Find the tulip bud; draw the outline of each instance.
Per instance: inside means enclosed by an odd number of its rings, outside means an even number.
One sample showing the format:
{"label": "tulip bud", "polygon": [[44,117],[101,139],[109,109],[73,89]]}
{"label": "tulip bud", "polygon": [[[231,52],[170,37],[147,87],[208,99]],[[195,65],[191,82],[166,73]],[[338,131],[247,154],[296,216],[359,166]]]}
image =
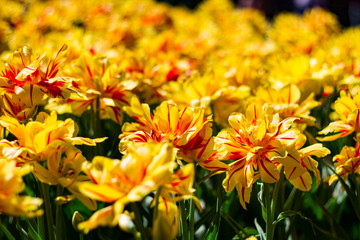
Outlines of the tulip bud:
{"label": "tulip bud", "polygon": [[78,227],[78,223],[79,224],[84,221],[84,219],[78,211],[75,211],[72,217],[72,224],[75,230],[79,231]]}

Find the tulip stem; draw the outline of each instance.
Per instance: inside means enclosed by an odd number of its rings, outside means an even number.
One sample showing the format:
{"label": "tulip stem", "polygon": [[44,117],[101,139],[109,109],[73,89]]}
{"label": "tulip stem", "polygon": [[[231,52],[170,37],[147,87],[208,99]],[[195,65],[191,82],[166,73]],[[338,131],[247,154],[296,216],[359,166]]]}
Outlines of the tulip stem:
{"label": "tulip stem", "polygon": [[273,224],[273,216],[271,204],[272,202],[272,198],[271,196],[269,186],[270,188],[270,184],[266,183],[264,183],[265,204],[266,210],[266,240],[273,240],[274,234],[274,228],[275,226]]}
{"label": "tulip stem", "polygon": [[350,177],[353,182],[355,186],[356,195],[358,202],[358,206],[360,206],[360,192],[359,185],[357,181],[355,173],[351,173],[350,176]]}
{"label": "tulip stem", "polygon": [[156,193],[155,204],[153,216],[153,223],[154,223],[158,215],[158,210],[159,200],[161,193],[161,186],[160,186],[157,191]]}
{"label": "tulip stem", "polygon": [[41,189],[43,201],[44,201],[45,212],[47,223],[48,235],[48,239],[51,240],[55,240],[54,233],[54,226],[53,217],[50,199],[48,188],[48,187],[49,186],[44,183],[40,182]]}
{"label": "tulip stem", "polygon": [[[56,240],[60,240],[64,239],[63,236],[64,231],[62,221],[62,204],[56,204],[56,220],[55,218],[56,223],[56,227],[55,232],[56,236]],[[56,195],[57,197],[62,195],[63,191],[63,187],[59,184],[57,186],[57,193]]]}
{"label": "tulip stem", "polygon": [[95,117],[96,121],[95,128],[95,137],[100,137],[101,131],[100,113],[100,98],[97,98],[96,100]]}
{"label": "tulip stem", "polygon": [[[37,217],[37,233],[40,235],[41,239],[46,239],[45,221],[45,217],[44,214],[42,215]],[[36,177],[32,174],[35,179],[36,180],[38,193],[39,193],[41,198],[43,198],[43,194],[42,189],[41,182],[35,178]]]}
{"label": "tulip stem", "polygon": [[194,215],[195,207],[194,200],[192,199],[188,200],[190,201],[190,211],[189,216],[190,214],[189,218],[190,216],[189,223],[189,228],[190,240],[194,240],[195,233],[194,226]]}
{"label": "tulip stem", "polygon": [[188,229],[187,216],[186,212],[185,205],[184,201],[180,201],[181,217],[181,223],[182,235],[182,239],[187,240],[189,240],[188,233],[189,235]]}
{"label": "tulip stem", "polygon": [[[282,183],[283,178],[282,169],[281,170],[280,179],[277,181],[273,190],[272,198],[271,213],[271,217],[272,221],[274,221],[277,208],[277,202],[280,197],[279,194],[279,190]],[[275,227],[274,225],[274,229],[275,231]]]}
{"label": "tulip stem", "polygon": [[[195,213],[195,205],[194,200],[195,199],[191,198],[189,204],[190,204],[189,221],[189,228],[190,240],[194,240],[195,236],[195,219],[194,221]],[[196,174],[196,164],[194,164],[194,171]],[[194,195],[196,194],[194,193],[193,193]]]}
{"label": "tulip stem", "polygon": [[145,231],[145,227],[144,227],[142,219],[142,215],[141,214],[138,206],[136,202],[134,202],[130,204],[135,215],[135,220],[134,218],[135,224],[136,226],[138,231],[139,231],[141,235],[141,239],[146,240],[148,240],[149,239]]}
{"label": "tulip stem", "polygon": [[[359,185],[357,181],[355,173],[351,173],[350,175],[350,179],[352,180],[354,185],[355,185],[356,196],[358,204],[359,207],[360,205],[360,192]],[[360,219],[358,215],[358,220],[360,221]],[[360,239],[360,234],[359,232],[359,238],[357,239]],[[360,228],[360,223],[359,224],[359,230]]]}
{"label": "tulip stem", "polygon": [[38,216],[37,219],[37,231],[42,239],[45,239],[45,223],[44,216]]}
{"label": "tulip stem", "polygon": [[[351,190],[349,186],[345,183],[344,179],[340,176],[338,174],[326,161],[323,161],[330,171],[332,171],[338,178],[342,186],[345,190],[347,194],[357,216],[358,220],[360,220],[360,216],[359,203],[358,205],[359,201],[360,200],[357,201],[354,191]],[[350,180],[352,180],[352,174],[350,174]],[[356,183],[356,178],[355,181]],[[357,198],[359,199],[359,197]]]}
{"label": "tulip stem", "polygon": [[[95,102],[91,105],[91,116],[92,122],[91,120],[92,136],[94,138],[99,138],[101,135],[101,127],[100,108],[100,98],[96,98]],[[95,146],[94,155],[94,156],[99,155],[103,155],[103,152],[99,145],[98,144]]]}

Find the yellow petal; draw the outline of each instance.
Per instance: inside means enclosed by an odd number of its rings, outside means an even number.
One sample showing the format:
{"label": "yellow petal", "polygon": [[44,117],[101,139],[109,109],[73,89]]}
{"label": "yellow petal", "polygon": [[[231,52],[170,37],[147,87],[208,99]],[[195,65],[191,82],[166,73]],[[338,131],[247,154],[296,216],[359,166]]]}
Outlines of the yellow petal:
{"label": "yellow petal", "polygon": [[252,190],[252,186],[248,187],[244,187],[244,186],[238,184],[237,186],[236,184],[236,189],[238,193],[240,202],[242,206],[246,211],[247,207],[246,209],[246,203],[249,203],[250,201],[251,194]]}
{"label": "yellow petal", "polygon": [[152,232],[152,236],[154,240],[173,239],[175,239],[178,233],[179,225],[180,221],[179,216],[180,216],[180,212],[178,208],[175,203],[169,201],[165,202],[160,202],[158,206],[158,214],[154,222]]}
{"label": "yellow petal", "polygon": [[72,178],[66,178],[64,177],[58,178],[58,182],[65,188],[67,188],[73,195],[71,196],[78,198],[88,209],[93,211],[97,209],[97,205],[96,201],[87,196],[86,196],[80,192],[79,187],[82,183],[91,183],[91,181],[89,177],[84,175],[80,175],[75,178],[71,179]]}
{"label": "yellow petal", "polygon": [[295,148],[290,148],[292,149],[288,149],[287,154],[284,158],[281,158],[275,159],[284,166],[284,172],[287,179],[293,179],[297,178],[306,172],[307,171],[303,166],[302,167],[300,154],[298,152]]}
{"label": "yellow petal", "polygon": [[317,143],[301,149],[300,151],[305,154],[310,156],[323,157],[324,157],[331,153],[329,149],[325,147],[323,147],[323,145],[319,143]]}
{"label": "yellow petal", "polygon": [[294,179],[289,179],[290,182],[298,189],[302,191],[309,191],[311,188],[312,182],[312,178],[310,174],[307,171],[299,177]]}
{"label": "yellow petal", "polygon": [[86,183],[82,183],[78,186],[81,193],[91,198],[99,201],[108,202],[114,202],[124,196],[124,193],[118,191],[112,187],[111,186],[103,185],[97,185],[92,183],[88,183],[84,182]]}
{"label": "yellow petal", "polygon": [[258,160],[258,167],[262,181],[266,183],[273,183],[279,180],[280,175],[279,171],[274,163],[272,163],[269,159],[265,158]]}
{"label": "yellow petal", "polygon": [[100,143],[106,140],[108,138],[106,137],[93,139],[81,137],[72,137],[74,138],[69,138],[69,139],[73,145],[83,145],[83,144],[91,146],[95,146],[97,144],[95,143]]}
{"label": "yellow petal", "polygon": [[16,79],[20,81],[24,81],[26,77],[32,74],[36,71],[37,71],[40,66],[42,59],[37,59],[27,66],[22,70],[20,71],[16,77]]}
{"label": "yellow petal", "polygon": [[83,222],[78,225],[78,229],[82,231],[86,234],[91,230],[98,227],[99,226],[114,226],[116,225],[118,220],[118,216],[115,215],[114,212],[113,206],[111,205],[95,212],[87,221]]}
{"label": "yellow petal", "polygon": [[50,185],[55,185],[58,183],[57,178],[57,176],[52,175],[51,172],[50,172],[38,163],[36,161],[34,164],[34,168],[33,172],[34,174],[40,181]]}
{"label": "yellow petal", "polygon": [[[246,166],[246,161],[244,160],[239,160],[231,164],[230,169],[226,172],[226,176],[224,180],[223,181],[223,186],[226,192],[228,192],[232,191],[237,184],[241,181],[241,176],[244,176],[244,170],[243,170],[245,167]],[[252,179],[252,176],[250,177],[249,178],[249,183]],[[251,167],[252,166],[247,165],[248,166],[250,167],[249,170],[251,170]]]}

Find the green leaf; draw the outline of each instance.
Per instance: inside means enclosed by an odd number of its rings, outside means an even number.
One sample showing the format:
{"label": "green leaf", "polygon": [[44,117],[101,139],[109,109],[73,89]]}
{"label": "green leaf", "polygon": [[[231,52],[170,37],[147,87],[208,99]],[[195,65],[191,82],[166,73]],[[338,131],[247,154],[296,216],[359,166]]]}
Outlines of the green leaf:
{"label": "green leaf", "polygon": [[41,239],[45,239],[45,218],[44,216],[40,216],[38,217],[37,218],[37,231],[40,235],[43,238]]}
{"label": "green leaf", "polygon": [[31,238],[35,240],[42,240],[42,238],[40,236],[35,230],[32,225],[29,221],[30,220],[26,220],[26,221],[28,224],[28,233]]}
{"label": "green leaf", "polygon": [[264,183],[259,182],[258,184],[260,188],[260,189],[257,195],[259,203],[261,204],[262,215],[263,219],[265,222],[266,224],[267,218],[267,214],[266,207],[264,201]]}
{"label": "green leaf", "polygon": [[302,215],[302,213],[297,211],[292,210],[288,210],[283,212],[282,212],[278,215],[277,219],[272,223],[275,225],[283,220],[288,217],[298,216],[302,218],[302,219],[307,221],[311,226],[314,233],[316,236],[316,234],[312,220]]}
{"label": "green leaf", "polygon": [[258,231],[252,227],[245,227],[243,230],[244,232],[250,236],[255,235],[259,234],[258,233]]}
{"label": "green leaf", "polygon": [[6,236],[8,240],[16,240],[14,236],[12,235],[4,225],[0,224],[0,228],[1,232],[3,232],[5,236]]}
{"label": "green leaf", "polygon": [[351,189],[342,178],[342,177],[337,174],[336,170],[335,170],[325,161],[323,161],[328,168],[338,177],[338,179],[348,195],[352,204],[356,214],[359,220],[360,218],[360,211],[357,199],[354,193]]}
{"label": "green leaf", "polygon": [[221,218],[221,209],[224,199],[224,191],[221,186],[218,186],[218,193],[216,205],[216,213],[215,218],[211,224],[209,228],[203,238],[204,239],[218,239],[218,236]]}
{"label": "green leaf", "polygon": [[258,231],[260,239],[262,240],[266,240],[266,237],[264,232],[261,226],[258,224],[257,219],[258,218],[255,218],[254,223],[257,231]]}
{"label": "green leaf", "polygon": [[204,236],[203,239],[218,239],[219,226],[217,224],[213,223],[212,223]]}
{"label": "green leaf", "polygon": [[32,240],[32,239],[22,226],[19,224],[19,221],[16,225],[16,227],[21,237],[21,239],[26,240]]}

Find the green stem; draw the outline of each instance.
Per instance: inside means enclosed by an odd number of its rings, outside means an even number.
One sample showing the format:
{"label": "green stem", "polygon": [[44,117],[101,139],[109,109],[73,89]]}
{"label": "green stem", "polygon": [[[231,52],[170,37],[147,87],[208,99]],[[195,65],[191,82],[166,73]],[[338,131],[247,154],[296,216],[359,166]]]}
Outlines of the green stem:
{"label": "green stem", "polygon": [[194,240],[195,233],[194,228],[194,217],[195,207],[194,200],[192,199],[190,199],[190,211],[189,216],[190,214],[189,218],[190,216],[189,223],[189,232],[190,238],[188,239],[193,240]]}
{"label": "green stem", "polygon": [[[99,138],[101,135],[101,128],[100,109],[100,98],[96,98],[95,102],[91,105],[91,127],[92,131],[90,135],[94,138]],[[103,149],[97,144],[92,152],[93,157],[97,155],[104,155],[103,153]]]}
{"label": "green stem", "polygon": [[22,227],[20,223],[19,218],[17,218],[16,221],[16,226],[19,232],[22,236],[22,238],[29,239],[30,239],[29,233]]}
{"label": "green stem", "polygon": [[[56,207],[56,221],[55,219],[56,225],[55,233],[56,235],[56,240],[60,240],[64,239],[63,233],[64,235],[64,229],[62,215],[62,204],[57,204]],[[63,192],[63,188],[60,184],[58,185],[57,186],[57,192],[56,196],[61,196]]]}
{"label": "green stem", "polygon": [[[190,199],[189,205],[190,203],[189,222],[189,233],[190,237],[189,238],[190,240],[194,240],[195,236],[195,206],[194,199]],[[196,174],[196,165],[198,164],[194,164],[194,171]],[[198,184],[196,187],[196,191],[197,189]]]}
{"label": "green stem", "polygon": [[360,191],[358,182],[357,182],[355,173],[351,173],[353,174],[350,174],[351,179],[353,182],[355,186],[357,201],[358,199],[358,204],[360,207]]}
{"label": "green stem", "polygon": [[185,206],[185,205],[184,201],[180,201],[181,217],[181,223],[182,235],[182,239],[185,240],[189,240],[188,234],[189,234],[188,228],[187,217]]}
{"label": "green stem", "polygon": [[44,216],[40,216],[38,217],[37,218],[37,231],[42,239],[45,239],[45,225]]}
{"label": "green stem", "polygon": [[54,231],[54,226],[52,210],[49,193],[48,189],[48,185],[44,183],[40,182],[42,194],[43,199],[44,203],[46,217],[48,234],[48,239],[51,240],[55,240]]}
{"label": "green stem", "polygon": [[291,191],[288,197],[283,206],[284,206],[283,209],[286,210],[292,209],[293,203],[296,197],[298,190],[294,187]]}
{"label": "green stem", "polygon": [[161,186],[160,186],[157,191],[156,193],[155,204],[153,216],[153,223],[154,223],[157,217],[158,213],[159,198],[161,194]]}
{"label": "green stem", "polygon": [[[95,137],[98,138],[102,136],[101,122],[100,111],[100,98],[97,98],[96,101],[96,115],[95,113],[96,118],[95,133]],[[96,146],[95,154],[98,155],[104,156],[104,150],[102,146],[98,144]]]}
{"label": "green stem", "polygon": [[[356,195],[357,201],[358,206],[360,206],[360,194],[359,185],[356,179],[356,177],[355,173],[351,173],[350,176],[350,177],[352,181],[355,186]],[[360,231],[358,234],[358,238],[360,239]],[[360,228],[360,223],[359,224],[359,230]],[[360,219],[358,219],[359,221],[360,221]]]}
{"label": "green stem", "polygon": [[[359,221],[360,221],[360,216],[359,199],[354,193],[351,188],[347,185],[342,177],[338,175],[338,173],[325,161],[323,161],[324,163],[328,168],[331,171],[336,175],[341,184],[345,190],[350,200]],[[350,177],[351,179],[351,175],[350,173]]]}
{"label": "green stem", "polygon": [[96,110],[95,114],[96,118],[95,133],[95,136],[98,137],[100,136],[101,131],[100,126],[101,128],[100,117],[100,98],[97,98],[96,101],[96,107],[95,112]]}
{"label": "green stem", "polygon": [[[281,171],[280,178],[276,183],[273,191],[272,198],[271,213],[271,217],[272,221],[274,221],[276,212],[277,212],[277,204],[279,197],[279,190],[282,183],[283,176],[282,171],[282,170],[281,168],[280,173]],[[274,229],[275,231],[275,227],[274,225]]]}
{"label": "green stem", "polygon": [[[45,220],[45,216],[43,215],[37,217],[37,231],[42,239],[46,239]],[[44,195],[42,189],[42,183],[40,181],[36,180],[39,193],[41,198],[44,199]]]}
{"label": "green stem", "polygon": [[144,227],[142,219],[142,215],[141,214],[138,206],[136,202],[134,202],[130,204],[135,215],[135,219],[134,219],[137,229],[140,233],[143,240],[147,240],[149,239],[145,231],[145,227]]}
{"label": "green stem", "polygon": [[270,185],[268,183],[264,183],[265,204],[266,210],[266,240],[273,240],[274,234],[274,229],[273,220],[275,220],[271,217],[273,216],[271,205],[272,199],[270,192],[270,188],[269,190]]}

